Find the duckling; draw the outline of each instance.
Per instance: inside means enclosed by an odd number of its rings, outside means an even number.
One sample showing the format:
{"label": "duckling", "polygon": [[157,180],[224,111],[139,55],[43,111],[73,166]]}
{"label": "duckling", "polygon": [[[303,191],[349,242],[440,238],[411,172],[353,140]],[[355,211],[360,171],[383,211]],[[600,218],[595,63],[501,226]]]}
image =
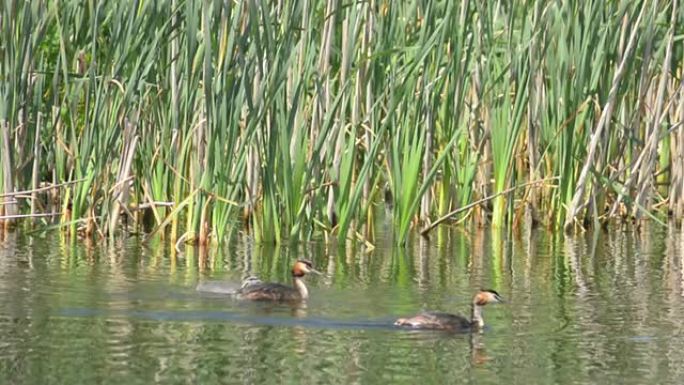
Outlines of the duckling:
{"label": "duckling", "polygon": [[249,286],[262,283],[261,280],[254,276],[247,276],[241,283],[239,287],[233,283],[224,282],[218,281],[211,281],[201,282],[197,285],[196,290],[202,292],[220,294],[236,295],[242,290]]}

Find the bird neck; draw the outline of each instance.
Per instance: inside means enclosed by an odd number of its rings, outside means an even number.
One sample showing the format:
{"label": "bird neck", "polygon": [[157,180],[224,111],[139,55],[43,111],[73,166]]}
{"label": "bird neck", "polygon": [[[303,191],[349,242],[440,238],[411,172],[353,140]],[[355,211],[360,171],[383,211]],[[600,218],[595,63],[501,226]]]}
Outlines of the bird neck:
{"label": "bird neck", "polygon": [[309,295],[308,290],[304,282],[302,277],[293,276],[293,284],[295,288],[299,293],[302,299],[307,299]]}
{"label": "bird neck", "polygon": [[480,328],[484,327],[484,321],[482,317],[482,306],[476,304],[472,304],[471,317],[471,321],[474,326]]}

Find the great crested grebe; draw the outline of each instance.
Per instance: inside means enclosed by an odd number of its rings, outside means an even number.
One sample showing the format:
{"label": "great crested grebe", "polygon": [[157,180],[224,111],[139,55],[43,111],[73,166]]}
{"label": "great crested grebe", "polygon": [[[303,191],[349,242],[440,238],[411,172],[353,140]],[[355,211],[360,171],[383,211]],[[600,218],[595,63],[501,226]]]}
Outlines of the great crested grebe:
{"label": "great crested grebe", "polygon": [[431,329],[455,331],[468,331],[480,329],[484,327],[484,321],[482,317],[482,309],[485,305],[504,302],[497,292],[493,290],[482,290],[473,297],[470,320],[462,316],[447,313],[435,312],[425,312],[410,318],[401,318],[395,321],[394,325],[408,327],[418,329]]}
{"label": "great crested grebe", "polygon": [[259,301],[295,301],[306,300],[309,295],[308,290],[303,280],[304,276],[309,273],[322,274],[314,269],[311,261],[302,259],[298,259],[294,264],[291,272],[293,281],[293,286],[289,286],[278,283],[250,282],[245,281],[236,294],[239,299]]}

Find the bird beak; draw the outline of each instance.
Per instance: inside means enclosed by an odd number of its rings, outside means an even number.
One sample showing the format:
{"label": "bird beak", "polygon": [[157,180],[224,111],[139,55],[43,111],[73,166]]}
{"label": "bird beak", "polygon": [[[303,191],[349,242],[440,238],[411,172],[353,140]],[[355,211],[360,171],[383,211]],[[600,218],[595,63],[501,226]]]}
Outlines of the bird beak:
{"label": "bird beak", "polygon": [[311,269],[310,267],[309,272],[317,275],[323,275],[323,273],[319,271],[312,268]]}

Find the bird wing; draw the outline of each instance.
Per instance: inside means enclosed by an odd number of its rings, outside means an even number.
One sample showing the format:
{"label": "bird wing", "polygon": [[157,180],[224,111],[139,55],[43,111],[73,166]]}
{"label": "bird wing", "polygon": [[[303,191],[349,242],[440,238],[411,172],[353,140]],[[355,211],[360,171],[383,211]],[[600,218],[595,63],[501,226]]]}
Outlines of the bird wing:
{"label": "bird wing", "polygon": [[472,325],[471,321],[464,317],[460,315],[441,312],[424,312],[423,315],[432,319],[435,323],[451,325],[457,328],[465,329],[466,328],[470,328]]}
{"label": "bird wing", "polygon": [[284,300],[289,298],[296,290],[286,285],[275,283],[258,283],[247,286],[240,290],[240,296],[246,299],[257,300]]}

